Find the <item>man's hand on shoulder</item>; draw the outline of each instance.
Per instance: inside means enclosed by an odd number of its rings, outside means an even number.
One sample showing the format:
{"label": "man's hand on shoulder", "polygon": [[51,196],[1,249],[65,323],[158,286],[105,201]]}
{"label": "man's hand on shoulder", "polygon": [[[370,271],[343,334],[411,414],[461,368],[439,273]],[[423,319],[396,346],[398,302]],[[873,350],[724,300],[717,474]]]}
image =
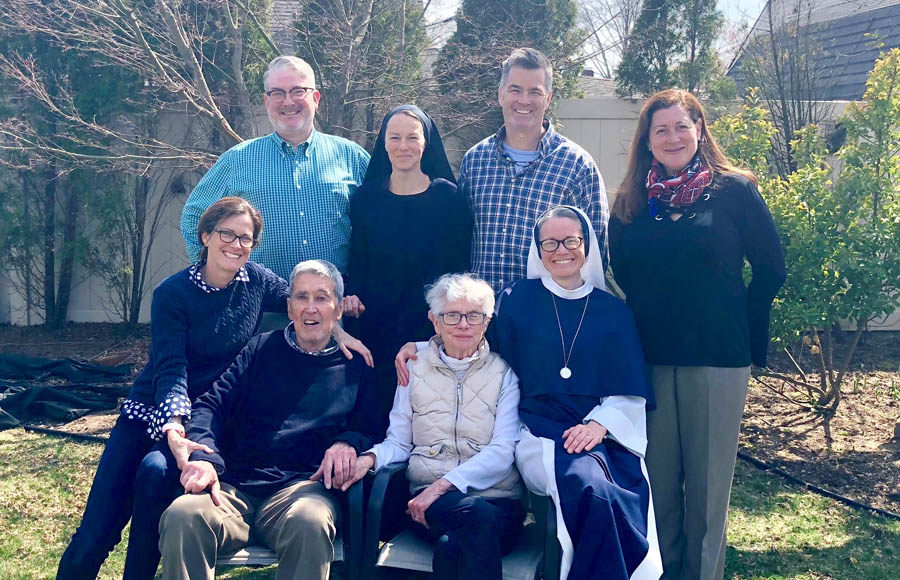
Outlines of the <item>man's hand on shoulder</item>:
{"label": "man's hand on shoulder", "polygon": [[417,346],[415,342],[408,342],[403,345],[395,357],[395,368],[397,375],[398,386],[407,387],[409,384],[410,376],[407,364],[407,360],[417,360]]}
{"label": "man's hand on shoulder", "polygon": [[358,318],[365,310],[365,307],[363,303],[356,294],[343,297],[341,304],[344,315]]}
{"label": "man's hand on shoulder", "polygon": [[335,442],[325,453],[319,469],[309,478],[315,481],[322,480],[327,489],[342,487],[346,481],[350,480],[355,472],[357,457],[355,449],[345,442]]}
{"label": "man's hand on shoulder", "polygon": [[182,469],[180,481],[186,493],[191,493],[198,494],[203,492],[208,489],[213,502],[217,506],[221,505],[219,496],[220,486],[217,473],[212,463],[205,461],[188,461]]}

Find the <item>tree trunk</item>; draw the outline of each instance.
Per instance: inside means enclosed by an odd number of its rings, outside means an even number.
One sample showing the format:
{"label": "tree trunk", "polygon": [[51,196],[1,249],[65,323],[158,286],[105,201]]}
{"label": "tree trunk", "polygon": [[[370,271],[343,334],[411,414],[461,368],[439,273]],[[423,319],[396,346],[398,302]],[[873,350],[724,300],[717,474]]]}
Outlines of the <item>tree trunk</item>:
{"label": "tree trunk", "polygon": [[80,207],[81,191],[76,187],[70,187],[68,195],[64,217],[62,246],[63,250],[63,255],[60,265],[59,280],[54,317],[49,319],[53,328],[60,328],[66,322],[74,275],[75,257],[75,244]]}
{"label": "tree trunk", "polygon": [[[32,263],[32,247],[30,242],[24,243],[24,266],[21,273],[24,279],[25,293],[25,305],[26,325],[31,327],[32,321],[32,312],[35,306],[32,285],[32,281],[34,277],[30,267]],[[34,189],[30,174],[28,171],[21,171],[20,174],[22,180],[23,202],[23,223],[28,224],[34,224],[31,209],[31,194]]]}
{"label": "tree trunk", "polygon": [[143,273],[145,269],[143,264],[144,256],[144,244],[148,202],[150,191],[150,177],[146,174],[139,177],[135,186],[134,219],[131,245],[132,267],[130,301],[127,319],[127,323],[130,328],[137,327],[143,295]]}
{"label": "tree trunk", "polygon": [[45,323],[49,324],[56,318],[55,281],[55,238],[56,234],[55,225],[56,190],[58,175],[55,164],[50,163],[45,170],[45,184],[43,198],[44,221],[43,226],[43,255],[44,319]]}

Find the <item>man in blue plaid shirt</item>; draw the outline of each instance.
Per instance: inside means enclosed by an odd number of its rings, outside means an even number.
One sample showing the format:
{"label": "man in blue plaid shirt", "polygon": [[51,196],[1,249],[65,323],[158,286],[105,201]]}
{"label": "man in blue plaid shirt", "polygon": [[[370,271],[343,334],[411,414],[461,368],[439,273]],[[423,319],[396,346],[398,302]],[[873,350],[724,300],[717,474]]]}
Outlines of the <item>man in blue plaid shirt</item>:
{"label": "man in blue plaid shirt", "polygon": [[548,208],[561,204],[574,205],[587,213],[597,234],[604,266],[608,265],[607,225],[608,207],[604,184],[594,161],[584,149],[557,133],[544,117],[552,97],[552,65],[543,53],[531,48],[521,48],[513,51],[503,64],[498,96],[504,119],[504,126],[495,134],[478,143],[465,154],[459,170],[459,186],[468,197],[475,216],[475,230],[472,259],[473,270],[489,282],[497,293],[514,281],[526,277],[527,254],[535,221]]}
{"label": "man in blue plaid shirt", "polygon": [[264,77],[266,110],[274,132],[267,136],[242,142],[225,152],[201,180],[188,198],[182,216],[181,227],[190,261],[197,261],[201,248],[197,235],[197,227],[201,214],[213,203],[225,196],[234,195],[246,198],[260,211],[265,223],[261,243],[254,248],[251,259],[261,263],[286,280],[295,264],[310,259],[328,260],[346,274],[349,250],[350,226],[348,211],[349,199],[364,177],[370,157],[362,147],[349,140],[315,131],[313,124],[320,97],[312,68],[302,59],[292,56],[279,56],[270,63]]}

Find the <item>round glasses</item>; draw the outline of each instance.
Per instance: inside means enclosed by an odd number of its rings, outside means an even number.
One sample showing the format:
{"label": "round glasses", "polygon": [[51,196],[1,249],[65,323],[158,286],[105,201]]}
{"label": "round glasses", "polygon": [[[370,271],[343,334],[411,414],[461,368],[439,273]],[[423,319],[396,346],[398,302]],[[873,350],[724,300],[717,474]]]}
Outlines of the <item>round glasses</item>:
{"label": "round glasses", "polygon": [[540,244],[541,250],[548,252],[556,252],[561,243],[566,249],[573,250],[579,248],[583,244],[584,238],[577,236],[571,236],[561,240],[552,238],[541,240]]}
{"label": "round glasses", "polygon": [[297,87],[294,87],[287,91],[277,88],[266,91],[265,94],[274,102],[279,103],[285,100],[288,93],[294,101],[302,99],[310,93],[316,90],[314,87]]}
{"label": "round glasses", "polygon": [[476,326],[483,324],[487,317],[486,313],[474,311],[463,314],[458,312],[449,312],[438,313],[443,323],[449,326],[455,326],[459,324],[464,317],[469,325]]}
{"label": "round glasses", "polygon": [[246,235],[238,235],[234,232],[230,230],[226,230],[215,230],[222,242],[226,244],[233,243],[235,239],[238,239],[241,247],[246,248],[252,248],[256,245],[257,240],[250,236]]}

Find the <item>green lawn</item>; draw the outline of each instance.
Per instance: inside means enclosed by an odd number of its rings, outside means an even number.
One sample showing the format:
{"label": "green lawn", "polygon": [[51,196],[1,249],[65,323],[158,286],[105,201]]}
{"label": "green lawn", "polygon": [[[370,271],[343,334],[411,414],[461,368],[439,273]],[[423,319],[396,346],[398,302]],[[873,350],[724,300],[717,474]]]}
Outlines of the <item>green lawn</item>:
{"label": "green lawn", "polygon": [[[900,523],[853,510],[833,501],[785,484],[780,478],[762,473],[739,462],[732,499],[726,579],[885,580],[900,579]],[[0,432],[0,531],[0,577],[5,580],[53,578],[58,560],[78,521],[102,447],[98,444],[85,444],[16,430]],[[219,577],[246,580],[274,579],[273,568],[259,570],[235,569],[223,571]],[[116,550],[101,571],[100,579],[120,578],[124,560],[124,542]]]}
{"label": "green lawn", "polygon": [[858,511],[831,500],[787,484],[781,478],[763,473],[739,461],[731,502],[726,578],[741,579],[784,579],[889,580],[900,579],[900,522]]}

